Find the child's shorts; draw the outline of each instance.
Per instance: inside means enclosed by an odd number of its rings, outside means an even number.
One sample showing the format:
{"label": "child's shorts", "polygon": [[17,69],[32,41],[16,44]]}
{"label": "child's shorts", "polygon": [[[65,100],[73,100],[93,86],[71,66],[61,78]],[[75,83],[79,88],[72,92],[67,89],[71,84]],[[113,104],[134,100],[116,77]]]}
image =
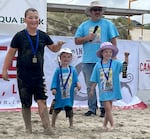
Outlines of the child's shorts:
{"label": "child's shorts", "polygon": [[[66,111],[66,119],[67,117],[72,118],[73,116],[73,111],[72,107],[66,106],[64,107],[65,113]],[[53,110],[55,111],[54,112],[57,114],[61,111],[63,110],[63,108],[57,108]]]}
{"label": "child's shorts", "polygon": [[[37,79],[35,80],[29,81],[29,83],[27,83],[24,81],[18,78],[18,80],[17,78],[18,84],[19,94],[21,102],[23,108],[26,108],[31,107],[32,103],[32,98],[34,95],[34,99],[35,101],[40,100],[45,100],[49,97],[46,94],[46,89],[45,80],[42,78]],[[32,82],[34,81],[34,85]]]}

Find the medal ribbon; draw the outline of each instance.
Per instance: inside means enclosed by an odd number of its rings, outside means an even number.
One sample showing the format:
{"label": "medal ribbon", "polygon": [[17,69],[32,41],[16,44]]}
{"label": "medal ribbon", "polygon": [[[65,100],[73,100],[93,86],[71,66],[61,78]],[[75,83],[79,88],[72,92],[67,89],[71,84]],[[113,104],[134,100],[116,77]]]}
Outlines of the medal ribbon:
{"label": "medal ribbon", "polygon": [[35,55],[36,55],[37,49],[38,49],[39,35],[39,31],[37,29],[36,34],[36,47],[34,47],[33,43],[29,34],[26,28],[25,30],[26,35],[28,38],[29,42],[32,49],[32,54]]}
{"label": "medal ribbon", "polygon": [[63,89],[65,90],[70,76],[71,74],[71,67],[69,65],[69,73],[65,83],[63,83],[62,68],[60,65],[60,73],[61,71],[60,75],[61,73],[61,78]]}
{"label": "medal ribbon", "polygon": [[112,62],[112,58],[110,61],[108,72],[108,76],[107,74],[104,70],[102,61],[101,59],[101,64],[103,72],[105,76],[105,77],[107,80],[108,82],[110,70]]}

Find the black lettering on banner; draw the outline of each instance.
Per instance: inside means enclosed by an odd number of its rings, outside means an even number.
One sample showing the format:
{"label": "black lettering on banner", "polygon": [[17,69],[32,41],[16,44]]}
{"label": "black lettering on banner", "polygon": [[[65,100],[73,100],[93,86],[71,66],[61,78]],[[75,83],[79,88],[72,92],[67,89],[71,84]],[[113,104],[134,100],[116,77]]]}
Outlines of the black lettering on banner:
{"label": "black lettering on banner", "polygon": [[24,18],[21,17],[20,19],[20,23],[23,24],[24,22]]}
{"label": "black lettering on banner", "polygon": [[0,16],[0,22],[3,23],[17,23],[17,19],[14,17],[8,17]]}
{"label": "black lettering on banner", "polygon": [[39,24],[44,24],[44,19],[39,19]]}

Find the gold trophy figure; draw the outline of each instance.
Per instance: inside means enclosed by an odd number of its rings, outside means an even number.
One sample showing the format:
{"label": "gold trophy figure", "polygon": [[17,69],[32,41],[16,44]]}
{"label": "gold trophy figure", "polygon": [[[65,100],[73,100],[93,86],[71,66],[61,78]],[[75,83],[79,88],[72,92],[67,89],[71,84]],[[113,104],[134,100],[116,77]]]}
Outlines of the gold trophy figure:
{"label": "gold trophy figure", "polygon": [[123,63],[122,74],[122,78],[127,78],[127,73],[128,59],[129,53],[127,52],[124,53],[125,59],[125,61]]}

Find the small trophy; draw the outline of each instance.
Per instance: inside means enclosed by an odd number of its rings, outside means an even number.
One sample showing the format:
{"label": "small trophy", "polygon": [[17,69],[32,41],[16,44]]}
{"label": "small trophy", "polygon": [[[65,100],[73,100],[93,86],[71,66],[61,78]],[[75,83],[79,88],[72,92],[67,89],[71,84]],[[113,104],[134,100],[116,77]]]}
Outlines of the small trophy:
{"label": "small trophy", "polygon": [[123,63],[122,74],[122,78],[127,78],[127,73],[128,59],[129,53],[127,52],[124,53],[125,59],[125,61]]}

